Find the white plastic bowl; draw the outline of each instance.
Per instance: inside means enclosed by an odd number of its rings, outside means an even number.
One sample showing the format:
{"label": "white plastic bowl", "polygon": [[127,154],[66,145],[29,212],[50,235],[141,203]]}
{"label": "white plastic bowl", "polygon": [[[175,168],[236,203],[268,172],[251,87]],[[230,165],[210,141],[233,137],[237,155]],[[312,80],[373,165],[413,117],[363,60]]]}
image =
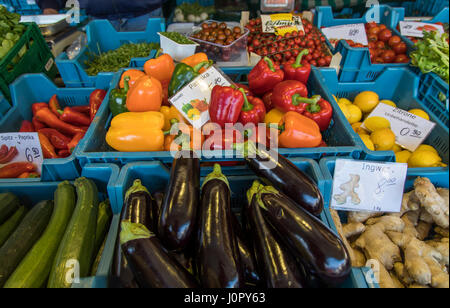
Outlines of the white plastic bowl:
{"label": "white plastic bowl", "polygon": [[196,43],[190,44],[179,44],[176,42],[170,39],[158,32],[158,34],[160,37],[160,44],[162,49],[165,54],[169,54],[174,60],[179,62],[180,61],[186,58],[195,54],[196,48],[200,45]]}

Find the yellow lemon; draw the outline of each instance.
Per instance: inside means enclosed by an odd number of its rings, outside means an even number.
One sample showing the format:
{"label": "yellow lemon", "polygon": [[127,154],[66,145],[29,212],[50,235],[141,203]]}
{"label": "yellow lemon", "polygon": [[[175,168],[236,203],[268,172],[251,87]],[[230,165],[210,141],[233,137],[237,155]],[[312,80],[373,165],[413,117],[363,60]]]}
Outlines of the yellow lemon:
{"label": "yellow lemon", "polygon": [[400,146],[396,144],[395,144],[392,150],[395,152],[393,153],[398,153],[404,151],[404,149]]}
{"label": "yellow lemon", "polygon": [[424,111],[420,109],[413,109],[408,112],[411,113],[415,115],[425,119],[429,121],[430,119],[429,115]]}
{"label": "yellow lemon", "polygon": [[349,100],[345,98],[342,98],[338,100],[338,104],[351,105],[352,105],[352,102]]}
{"label": "yellow lemon", "polygon": [[377,93],[370,91],[366,91],[361,93],[355,98],[354,103],[357,106],[361,109],[363,113],[368,113],[370,112],[378,105],[379,101],[379,97]]}
{"label": "yellow lemon", "polygon": [[352,125],[353,130],[358,134],[366,134],[366,136],[369,132],[363,128],[361,127],[362,123],[363,122],[357,122]]}
{"label": "yellow lemon", "polygon": [[379,102],[393,107],[397,107],[397,106],[393,101],[387,100],[382,100]]}
{"label": "yellow lemon", "polygon": [[388,128],[383,128],[385,129],[380,129],[373,132],[370,137],[372,141],[374,144],[376,151],[387,151],[392,150],[395,144],[395,135],[392,131],[392,130]]}
{"label": "yellow lemon", "polygon": [[367,148],[372,151],[375,151],[375,147],[374,144],[371,139],[369,135],[363,134],[359,136],[361,137],[361,138]]}
{"label": "yellow lemon", "polygon": [[421,144],[423,145],[421,145],[417,148],[415,152],[422,151],[430,151],[435,153],[438,154],[438,151],[433,147],[429,145]]}
{"label": "yellow lemon", "polygon": [[409,157],[408,164],[409,168],[426,168],[433,167],[437,165],[442,162],[442,159],[435,153],[431,151],[417,151],[413,153],[412,154],[410,158]]}
{"label": "yellow lemon", "polygon": [[366,119],[364,123],[364,125],[366,128],[372,132],[382,129],[390,128],[391,126],[390,122],[385,118],[376,116],[375,117],[371,117]]}
{"label": "yellow lemon", "polygon": [[395,154],[396,158],[396,162],[399,163],[408,163],[408,161],[410,158],[412,154],[410,151],[404,150],[405,151],[398,152]]}
{"label": "yellow lemon", "polygon": [[344,104],[339,104],[338,102],[338,105],[343,113],[346,119],[348,120],[350,118],[350,114],[348,108],[347,108],[348,106]]}
{"label": "yellow lemon", "polygon": [[351,104],[346,106],[349,113],[350,116],[349,116],[348,120],[350,124],[353,124],[358,122],[361,121],[362,117],[362,111],[355,105]]}

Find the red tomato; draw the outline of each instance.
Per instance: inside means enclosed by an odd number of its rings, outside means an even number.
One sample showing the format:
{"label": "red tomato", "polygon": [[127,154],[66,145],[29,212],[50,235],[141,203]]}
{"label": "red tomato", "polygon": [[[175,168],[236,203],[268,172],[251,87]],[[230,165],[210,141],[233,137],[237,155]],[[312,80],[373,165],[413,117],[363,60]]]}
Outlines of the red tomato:
{"label": "red tomato", "polygon": [[384,63],[393,63],[395,61],[396,55],[394,51],[392,50],[386,50],[381,54],[381,58],[382,58]]}
{"label": "red tomato", "polygon": [[406,54],[398,54],[395,59],[395,63],[408,63],[410,60]]}
{"label": "red tomato", "polygon": [[401,42],[401,38],[399,36],[395,35],[396,36],[392,36],[389,40],[388,45],[392,47],[397,44]]}
{"label": "red tomato", "polygon": [[368,32],[369,35],[378,35],[381,31],[379,27],[377,26],[370,28]]}
{"label": "red tomato", "polygon": [[310,63],[312,66],[316,66],[317,68],[317,61],[315,60],[311,60]]}
{"label": "red tomato", "polygon": [[376,46],[375,42],[369,42],[368,46],[370,50],[371,49],[374,49]]}
{"label": "red tomato", "polygon": [[377,64],[381,64],[384,63],[382,58],[380,57],[376,57],[373,62],[373,63]]}
{"label": "red tomato", "polygon": [[382,31],[378,34],[378,36],[379,40],[383,42],[387,42],[391,39],[392,35],[392,32],[390,30],[386,29]]}
{"label": "red tomato", "polygon": [[370,29],[378,26],[377,25],[375,22],[370,22],[365,24],[366,28]]}
{"label": "red tomato", "polygon": [[378,49],[385,49],[385,47],[386,47],[384,42],[380,41],[377,41],[375,47]]}
{"label": "red tomato", "polygon": [[393,45],[392,48],[396,54],[405,54],[407,50],[407,46],[404,42],[400,42],[400,43]]}
{"label": "red tomato", "polygon": [[313,58],[311,54],[309,54],[305,56],[305,60],[309,62],[309,60],[310,62]]}
{"label": "red tomato", "polygon": [[380,28],[381,32],[382,31],[388,28],[383,24],[381,24],[377,26]]}
{"label": "red tomato", "polygon": [[370,34],[369,33],[368,38],[369,43],[376,43],[378,40],[378,35],[374,34]]}
{"label": "red tomato", "polygon": [[323,67],[327,65],[325,64],[327,64],[325,59],[323,58],[319,58],[317,61],[317,63],[319,67]]}

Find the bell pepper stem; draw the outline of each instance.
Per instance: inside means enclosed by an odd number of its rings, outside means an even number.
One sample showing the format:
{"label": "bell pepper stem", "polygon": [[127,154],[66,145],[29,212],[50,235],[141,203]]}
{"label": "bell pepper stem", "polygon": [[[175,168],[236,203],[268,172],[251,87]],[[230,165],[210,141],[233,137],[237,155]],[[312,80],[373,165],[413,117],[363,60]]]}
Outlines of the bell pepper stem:
{"label": "bell pepper stem", "polygon": [[163,50],[161,47],[160,49],[158,49],[157,53],[155,55],[154,59],[156,59],[162,54]]}
{"label": "bell pepper stem", "polygon": [[299,94],[295,94],[292,98],[292,103],[294,106],[298,106],[300,103],[304,103],[312,105],[317,105],[321,98],[321,96],[317,95],[314,96],[310,98],[300,96]]}
{"label": "bell pepper stem", "polygon": [[129,76],[125,76],[124,81],[124,91],[127,93],[129,90],[129,84],[130,78]]}
{"label": "bell pepper stem", "polygon": [[269,58],[268,57],[264,57],[264,59],[263,59],[267,64],[269,68],[272,72],[276,72],[273,61]]}
{"label": "bell pepper stem", "polygon": [[211,60],[209,61],[204,61],[194,66],[193,70],[198,73],[202,68],[206,68],[211,66],[213,63],[213,61]]}
{"label": "bell pepper stem", "polygon": [[291,66],[295,69],[303,67],[303,65],[301,63],[303,56],[310,54],[308,49],[303,49],[299,54],[296,59],[296,62]]}
{"label": "bell pepper stem", "polygon": [[254,109],[254,105],[250,103],[244,89],[243,88],[239,88],[239,91],[243,94],[244,100],[244,104],[242,110],[242,111],[246,112],[250,111]]}

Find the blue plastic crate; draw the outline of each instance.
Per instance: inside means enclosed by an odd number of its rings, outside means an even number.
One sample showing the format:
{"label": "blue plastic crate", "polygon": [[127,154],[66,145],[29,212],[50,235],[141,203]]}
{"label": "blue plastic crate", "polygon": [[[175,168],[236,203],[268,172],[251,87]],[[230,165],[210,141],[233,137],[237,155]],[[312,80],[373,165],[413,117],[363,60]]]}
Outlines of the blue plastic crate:
{"label": "blue plastic crate", "polygon": [[[81,50],[79,55],[70,61],[65,53],[60,54],[56,60],[56,64],[60,72],[62,78],[67,87],[92,87],[98,82],[110,82],[115,72],[104,72],[100,73],[96,76],[88,76],[85,70],[85,61],[89,59],[89,53],[99,54],[101,52],[105,52],[116,49],[125,44],[131,43],[154,42],[159,42],[159,37],[156,32],[165,31],[165,23],[164,19],[158,18],[150,18],[146,30],[141,32],[117,32],[108,20],[95,20],[90,22],[86,29],[88,45]],[[133,66],[137,65],[142,66],[146,61],[152,57],[151,53],[148,58],[132,59],[130,65]]]}
{"label": "blue plastic crate", "polygon": [[448,7],[449,7],[449,1],[447,0],[416,0],[408,12],[408,16],[423,16],[427,17],[434,16],[440,12],[443,8]]}
{"label": "blue plastic crate", "polygon": [[[98,112],[100,119],[91,126],[87,133],[86,137],[79,145],[76,155],[81,165],[97,162],[102,162],[117,163],[123,165],[131,162],[140,161],[154,161],[171,162],[173,159],[170,152],[117,152],[112,149],[106,144],[105,137],[110,125],[112,119],[112,115],[109,110],[108,104],[106,101]],[[330,101],[334,107],[332,125],[323,135],[328,147],[324,147],[308,149],[279,149],[279,153],[289,158],[298,157],[305,157],[313,159],[319,159],[325,156],[351,156],[356,158],[360,158],[361,150],[359,144],[354,138],[352,134],[353,131],[344,116],[337,112],[338,107],[336,103]],[[321,83],[322,81],[316,73],[312,73],[309,82],[308,87],[312,94],[319,94],[325,97],[326,93]],[[225,153],[221,151],[216,151],[204,153],[211,158],[203,157],[203,160],[214,161],[224,161],[237,160],[230,151]],[[124,70],[121,70],[114,78],[112,84],[117,85]]]}
{"label": "blue plastic crate", "polygon": [[[91,179],[95,182],[99,192],[99,200],[109,199],[111,203],[112,209],[117,208],[115,190],[115,185],[120,171],[118,167],[112,164],[98,164],[96,165],[86,165],[82,171],[81,176]],[[43,200],[53,200],[54,196],[54,192],[60,182],[21,183],[0,183],[0,193],[10,192],[18,196],[25,205],[32,206]],[[102,258],[97,273],[98,276],[102,276],[103,272],[102,271],[105,267],[109,267],[108,262],[110,261],[106,254]],[[81,278],[80,284],[73,285],[73,287],[92,287],[90,282],[95,280],[95,277]],[[117,223],[111,223],[111,228],[114,229],[113,226],[117,224],[119,217],[119,213],[115,213],[113,221]],[[104,249],[111,249],[107,244]],[[108,238],[108,244],[112,241]]]}
{"label": "blue plastic crate", "polygon": [[0,92],[0,121],[1,121],[7,112],[11,109],[11,105],[8,100],[4,97],[1,91]]}
{"label": "blue plastic crate", "polygon": [[[94,88],[83,88],[79,89],[67,88],[57,88],[44,74],[28,74],[21,77],[16,80],[11,87],[13,102],[13,106],[0,122],[0,132],[18,132],[23,120],[32,120],[32,114],[31,105],[37,102],[48,102],[52,96],[56,94],[62,106],[74,106],[89,105],[89,95],[96,89],[109,89],[109,83],[99,84]],[[47,181],[72,180],[79,176],[81,169],[77,160],[73,153],[70,157],[58,159],[45,159],[42,168],[42,175],[40,179],[2,179],[0,182]],[[93,124],[98,120],[94,119]]]}
{"label": "blue plastic crate", "polygon": [[10,11],[13,11],[22,15],[33,15],[40,14],[41,10],[34,0],[0,0],[0,5],[2,4],[6,6]]}
{"label": "blue plastic crate", "polygon": [[[436,124],[434,129],[425,141],[425,144],[428,144],[436,148],[445,163],[449,164],[449,128],[420,101],[417,96],[419,82],[419,78],[413,74],[410,70],[403,68],[389,68],[373,82],[347,83],[337,81],[336,72],[332,69],[323,69],[319,71],[321,82],[326,88],[324,96],[329,100],[334,100],[332,97],[333,93],[337,98],[347,98],[352,101],[360,92],[367,91],[373,91],[380,95],[380,99],[386,99],[394,101],[398,107],[407,111],[413,109],[418,108],[422,109],[430,115],[430,120]],[[370,151],[364,144],[358,135],[352,130],[352,134],[363,150],[362,159],[380,161],[395,161],[395,154],[391,151]],[[351,127],[347,120],[346,125]],[[337,112],[343,115],[340,110]]]}

